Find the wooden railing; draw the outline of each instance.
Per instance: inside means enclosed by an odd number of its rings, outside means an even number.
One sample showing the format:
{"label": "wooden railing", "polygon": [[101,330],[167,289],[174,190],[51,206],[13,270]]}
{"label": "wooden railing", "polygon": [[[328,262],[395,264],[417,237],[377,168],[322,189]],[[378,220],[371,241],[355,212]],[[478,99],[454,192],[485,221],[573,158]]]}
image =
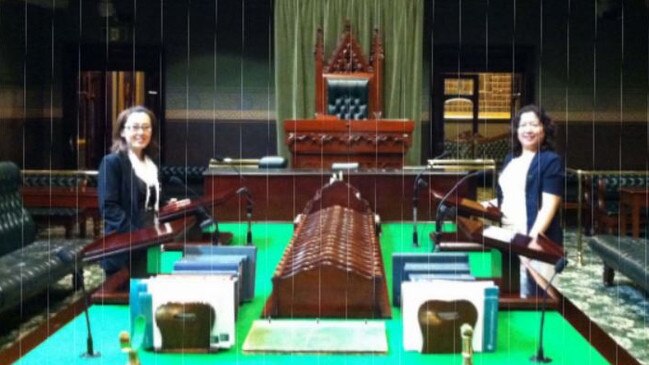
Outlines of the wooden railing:
{"label": "wooden railing", "polygon": [[66,237],[71,237],[73,225],[79,223],[79,232],[81,237],[85,237],[86,233],[85,223],[88,217],[93,219],[94,236],[98,236],[100,232],[101,222],[99,211],[96,183],[97,177],[97,171],[91,170],[22,170],[23,185],[21,191],[24,206],[31,212],[34,219],[41,223],[46,222],[50,224],[62,224],[66,229]]}

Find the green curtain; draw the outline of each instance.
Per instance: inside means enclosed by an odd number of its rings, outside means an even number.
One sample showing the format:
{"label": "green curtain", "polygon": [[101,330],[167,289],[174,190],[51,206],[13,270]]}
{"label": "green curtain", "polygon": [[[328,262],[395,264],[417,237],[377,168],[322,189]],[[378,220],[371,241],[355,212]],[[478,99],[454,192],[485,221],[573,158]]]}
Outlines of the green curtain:
{"label": "green curtain", "polygon": [[406,158],[406,164],[419,164],[421,148],[421,110],[423,83],[422,73],[423,23],[423,0],[275,0],[274,18],[275,32],[275,73],[278,149],[283,156],[289,156],[283,129],[283,120],[314,117],[315,107],[315,61],[314,52],[317,27],[322,27],[325,47],[325,61],[329,58],[336,46],[343,30],[345,19],[349,19],[354,33],[365,55],[369,59],[373,28],[378,27],[382,37],[385,57],[384,61],[383,110],[385,118],[407,118],[415,121],[413,144]]}

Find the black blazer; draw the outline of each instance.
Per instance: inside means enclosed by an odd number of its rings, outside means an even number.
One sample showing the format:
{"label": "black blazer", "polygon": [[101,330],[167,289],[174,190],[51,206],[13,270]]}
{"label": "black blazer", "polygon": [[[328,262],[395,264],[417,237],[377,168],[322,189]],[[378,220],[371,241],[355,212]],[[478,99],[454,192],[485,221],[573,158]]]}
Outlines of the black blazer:
{"label": "black blazer", "polygon": [[99,206],[104,222],[104,233],[135,231],[146,225],[144,203],[146,195],[146,184],[135,175],[132,165],[126,152],[119,152],[106,155],[102,160],[99,168],[98,185],[98,192]]}
{"label": "black blazer", "polygon": [[[565,172],[562,161],[560,156],[554,152],[549,150],[542,150],[535,154],[528,170],[525,193],[526,199],[527,227],[528,233],[536,220],[541,203],[543,191],[563,198],[564,192]],[[563,232],[560,222],[560,215],[558,211],[552,219],[551,223],[544,233],[548,237],[557,244],[563,245]],[[499,207],[502,202],[503,194],[499,184],[497,184],[497,194]],[[512,152],[506,156],[501,173],[513,158]]]}

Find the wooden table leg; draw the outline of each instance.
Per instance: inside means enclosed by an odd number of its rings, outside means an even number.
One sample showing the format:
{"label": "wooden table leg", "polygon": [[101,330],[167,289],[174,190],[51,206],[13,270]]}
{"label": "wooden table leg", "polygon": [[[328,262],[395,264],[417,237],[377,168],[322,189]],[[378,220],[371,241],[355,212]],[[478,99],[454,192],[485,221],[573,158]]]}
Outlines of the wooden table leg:
{"label": "wooden table leg", "polygon": [[620,223],[618,228],[620,236],[625,236],[626,234],[627,222],[627,212],[626,205],[625,201],[621,199],[620,202],[619,209],[619,213]]}
{"label": "wooden table leg", "polygon": [[639,237],[640,227],[640,205],[637,201],[633,201],[631,207],[632,230],[632,235],[634,239],[640,238]]}

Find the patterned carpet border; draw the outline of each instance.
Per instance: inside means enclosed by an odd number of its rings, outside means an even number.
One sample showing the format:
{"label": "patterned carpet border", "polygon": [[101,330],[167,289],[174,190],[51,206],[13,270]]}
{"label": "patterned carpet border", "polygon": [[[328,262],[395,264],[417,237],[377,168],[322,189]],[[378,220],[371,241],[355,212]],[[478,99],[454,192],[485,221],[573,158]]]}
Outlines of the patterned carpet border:
{"label": "patterned carpet border", "polygon": [[571,261],[554,286],[558,289],[591,319],[614,338],[619,345],[624,348],[641,363],[649,365],[649,298],[646,293],[634,286],[630,280],[621,274],[616,272],[614,285],[610,287],[603,286],[603,264],[601,259],[589,249],[585,243],[588,237],[584,237],[584,263],[581,267],[576,264],[577,250],[575,230],[567,229],[565,233],[565,248]]}

